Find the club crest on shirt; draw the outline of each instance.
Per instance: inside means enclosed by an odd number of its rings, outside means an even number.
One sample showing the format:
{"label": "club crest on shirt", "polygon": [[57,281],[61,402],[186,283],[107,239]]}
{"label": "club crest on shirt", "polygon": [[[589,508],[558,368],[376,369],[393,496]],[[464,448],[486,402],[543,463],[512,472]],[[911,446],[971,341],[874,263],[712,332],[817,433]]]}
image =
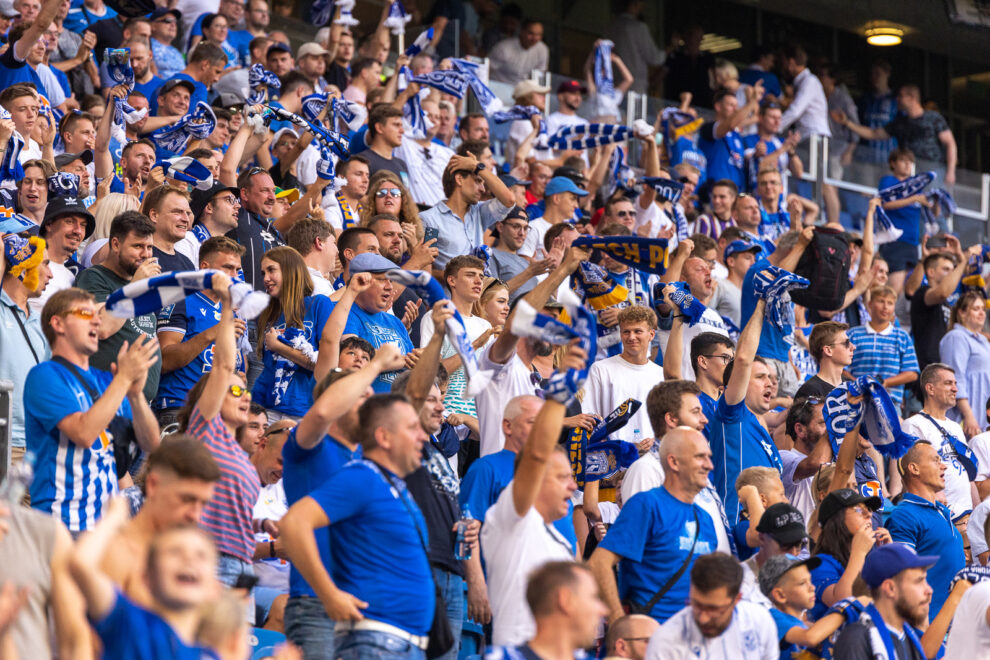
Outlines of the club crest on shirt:
{"label": "club crest on shirt", "polygon": [[758,640],[754,631],[743,631],[742,636],[743,646],[745,651],[755,651],[758,646]]}

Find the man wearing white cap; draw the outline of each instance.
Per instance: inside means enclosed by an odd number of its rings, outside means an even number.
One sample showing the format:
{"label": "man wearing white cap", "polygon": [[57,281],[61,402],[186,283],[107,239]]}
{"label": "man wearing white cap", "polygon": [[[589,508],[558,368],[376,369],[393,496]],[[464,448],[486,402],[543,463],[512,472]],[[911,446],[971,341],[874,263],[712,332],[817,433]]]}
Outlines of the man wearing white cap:
{"label": "man wearing white cap", "polygon": [[298,69],[314,87],[316,93],[326,93],[327,82],[324,78],[326,71],[326,61],[325,57],[329,52],[319,44],[312,42],[308,42],[301,45],[296,54],[296,63]]}
{"label": "man wearing white cap", "polygon": [[[546,96],[550,91],[550,87],[542,86],[532,80],[523,80],[515,86],[512,97],[515,104],[523,106],[534,106],[545,114],[546,108]],[[519,146],[529,135],[532,129],[532,123],[527,120],[516,120],[511,125],[508,139],[506,145],[506,162],[513,162],[514,156]],[[552,157],[552,151],[533,149],[530,155],[539,160],[544,160]]]}

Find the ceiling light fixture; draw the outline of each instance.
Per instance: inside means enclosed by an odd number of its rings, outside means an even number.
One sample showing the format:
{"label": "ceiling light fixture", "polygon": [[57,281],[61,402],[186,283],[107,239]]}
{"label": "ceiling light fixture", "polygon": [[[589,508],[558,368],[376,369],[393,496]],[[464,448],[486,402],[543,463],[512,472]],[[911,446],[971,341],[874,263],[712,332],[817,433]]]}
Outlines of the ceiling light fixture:
{"label": "ceiling light fixture", "polygon": [[865,29],[865,34],[867,43],[874,46],[886,47],[900,45],[904,34],[903,30],[899,28],[887,26],[873,26]]}

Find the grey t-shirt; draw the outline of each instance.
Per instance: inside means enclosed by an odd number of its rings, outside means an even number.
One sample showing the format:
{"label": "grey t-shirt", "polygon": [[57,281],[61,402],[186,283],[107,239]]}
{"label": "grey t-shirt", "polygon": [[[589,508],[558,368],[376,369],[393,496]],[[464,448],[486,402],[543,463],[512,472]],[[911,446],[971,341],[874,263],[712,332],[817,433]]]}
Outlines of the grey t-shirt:
{"label": "grey t-shirt", "polygon": [[[491,271],[493,276],[505,282],[518,275],[526,269],[530,263],[528,259],[518,254],[502,250],[496,248],[492,250],[492,258],[490,264]],[[536,277],[530,279],[511,296],[515,298],[533,289],[537,283]]]}
{"label": "grey t-shirt", "polygon": [[711,299],[709,302],[709,306],[717,311],[719,315],[730,319],[738,327],[740,327],[741,315],[741,289],[727,279],[719,280],[718,281]]}

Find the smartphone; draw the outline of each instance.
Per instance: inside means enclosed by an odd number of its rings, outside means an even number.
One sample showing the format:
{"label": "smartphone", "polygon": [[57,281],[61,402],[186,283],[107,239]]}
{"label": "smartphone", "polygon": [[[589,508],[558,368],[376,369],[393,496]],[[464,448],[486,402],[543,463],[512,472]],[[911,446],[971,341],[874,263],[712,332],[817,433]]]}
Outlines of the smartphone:
{"label": "smartphone", "polygon": [[439,229],[434,227],[424,227],[424,243],[428,243],[432,240],[438,239],[439,235]]}
{"label": "smartphone", "polygon": [[929,237],[926,242],[926,249],[932,249],[943,248],[947,246],[947,242],[944,234],[940,234]]}

